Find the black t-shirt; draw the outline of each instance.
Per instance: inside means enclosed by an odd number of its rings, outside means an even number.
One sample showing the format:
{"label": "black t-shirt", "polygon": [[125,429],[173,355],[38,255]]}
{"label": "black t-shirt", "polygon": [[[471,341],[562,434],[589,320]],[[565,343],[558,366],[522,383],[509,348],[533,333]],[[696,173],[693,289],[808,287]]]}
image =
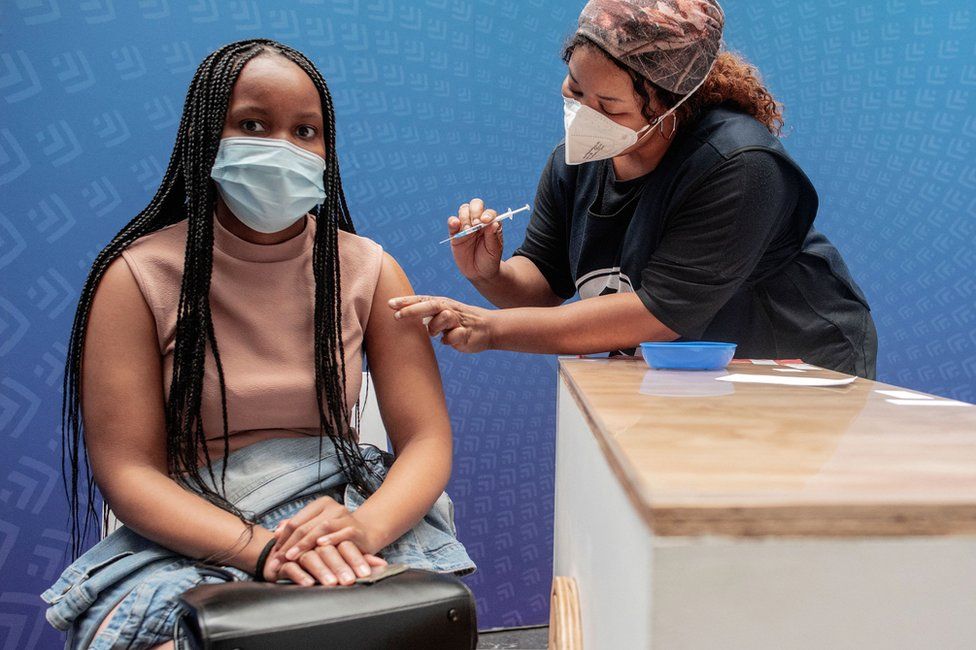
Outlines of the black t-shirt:
{"label": "black t-shirt", "polygon": [[656,169],[637,179],[617,181],[610,160],[570,166],[565,163],[563,144],[556,147],[540,179],[533,212],[523,244],[514,253],[531,259],[548,281],[554,293],[568,299],[577,293],[584,298],[620,292],[635,292],[650,312],[683,338],[738,342],[737,357],[800,359],[863,376],[874,376],[876,339],[867,304],[833,246],[810,226],[816,213],[816,194],[805,176],[771,136],[751,117],[725,109],[714,109],[693,128],[673,143]]}

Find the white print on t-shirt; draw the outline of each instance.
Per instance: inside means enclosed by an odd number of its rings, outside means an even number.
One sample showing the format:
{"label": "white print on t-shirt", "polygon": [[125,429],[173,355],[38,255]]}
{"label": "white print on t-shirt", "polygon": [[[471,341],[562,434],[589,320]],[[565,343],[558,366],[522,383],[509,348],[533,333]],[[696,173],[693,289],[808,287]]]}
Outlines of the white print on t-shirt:
{"label": "white print on t-shirt", "polygon": [[620,266],[591,271],[576,280],[576,287],[581,299],[604,295],[619,293],[633,293],[634,289],[631,281],[627,275],[622,273]]}

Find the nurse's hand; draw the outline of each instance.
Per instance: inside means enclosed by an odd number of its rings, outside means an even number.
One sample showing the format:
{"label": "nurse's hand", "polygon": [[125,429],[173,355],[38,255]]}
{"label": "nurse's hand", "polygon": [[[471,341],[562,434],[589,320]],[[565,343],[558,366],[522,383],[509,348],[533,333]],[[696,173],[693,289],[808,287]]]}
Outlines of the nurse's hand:
{"label": "nurse's hand", "polygon": [[499,272],[503,247],[503,234],[501,222],[492,222],[497,215],[494,210],[485,210],[483,200],[475,198],[459,207],[457,216],[451,216],[447,221],[449,235],[453,236],[462,230],[484,223],[492,224],[473,234],[451,241],[452,250],[457,267],[468,281],[492,280]]}
{"label": "nurse's hand", "polygon": [[434,337],[442,333],[441,342],[454,348],[459,351],[471,353],[484,351],[491,348],[493,311],[464,304],[449,298],[413,295],[400,297],[391,299],[388,304],[394,311],[394,317],[398,319],[409,318],[419,320],[426,323],[429,335]]}

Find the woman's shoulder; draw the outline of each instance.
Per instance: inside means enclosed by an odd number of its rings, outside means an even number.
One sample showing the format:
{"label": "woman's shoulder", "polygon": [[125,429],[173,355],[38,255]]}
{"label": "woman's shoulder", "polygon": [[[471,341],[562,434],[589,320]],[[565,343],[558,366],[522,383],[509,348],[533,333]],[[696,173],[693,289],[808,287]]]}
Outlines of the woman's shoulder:
{"label": "woman's shoulder", "polygon": [[779,137],[770,132],[767,127],[751,115],[735,108],[724,106],[718,106],[707,109],[691,127],[690,140],[696,141],[699,146],[705,144],[725,157],[729,157],[746,150],[764,149],[778,153],[785,153]]}
{"label": "woman's shoulder", "polygon": [[[96,323],[107,319],[126,330],[133,328],[150,327],[153,323],[153,302],[151,294],[147,293],[142,277],[137,267],[121,255],[110,262],[99,280],[94,292],[90,323]],[[95,332],[106,331],[100,327],[96,327]],[[148,309],[138,307],[143,302]]]}
{"label": "woman's shoulder", "polygon": [[371,297],[378,282],[385,254],[382,246],[370,238],[340,230],[338,234],[338,244],[343,291],[346,296],[351,292],[359,295]]}
{"label": "woman's shoulder", "polygon": [[123,251],[123,256],[130,258],[134,257],[141,258],[175,258],[179,260],[181,268],[185,250],[187,233],[187,220],[185,219],[146,234],[138,238]]}
{"label": "woman's shoulder", "polygon": [[789,154],[777,136],[770,132],[766,126],[752,116],[740,110],[724,106],[708,109],[691,128],[690,137],[685,139],[676,155],[680,165],[682,182],[693,184],[702,177],[739,169],[742,174],[761,173],[778,178],[789,180],[796,176],[803,187],[804,192],[815,193],[812,185],[800,166]]}
{"label": "woman's shoulder", "polygon": [[367,237],[346,231],[340,230],[338,234],[338,244],[341,255],[369,257],[381,257],[383,252],[382,245]]}
{"label": "woman's shoulder", "polygon": [[338,234],[338,246],[341,266],[348,268],[357,268],[357,275],[365,274],[369,278],[375,279],[379,272],[384,254],[383,246],[367,237],[340,230]]}
{"label": "woman's shoulder", "polygon": [[121,257],[149,305],[155,310],[162,304],[169,305],[177,297],[183,272],[187,233],[187,219],[177,222],[142,236],[123,250]]}

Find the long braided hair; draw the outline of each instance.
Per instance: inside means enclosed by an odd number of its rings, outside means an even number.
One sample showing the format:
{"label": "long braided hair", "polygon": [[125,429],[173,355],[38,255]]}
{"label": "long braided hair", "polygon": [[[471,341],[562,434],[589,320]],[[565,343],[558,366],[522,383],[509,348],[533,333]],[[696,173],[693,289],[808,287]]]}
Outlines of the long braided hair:
{"label": "long braided hair", "polygon": [[[272,40],[254,39],[230,43],[207,56],[197,69],[188,90],[173,152],[161,183],[149,204],[98,254],[82,290],[69,341],[63,386],[62,421],[62,468],[71,511],[72,555],[77,556],[92,524],[97,522],[95,486],[84,442],[81,406],[81,366],[88,320],[96,289],[108,266],[136,239],[187,218],[188,224],[184,266],[178,306],[171,388],[165,407],[168,471],[176,480],[250,524],[254,524],[222,495],[224,471],[219,492],[202,425],[201,400],[207,351],[215,360],[222,404],[224,457],[229,451],[225,380],[209,302],[213,255],[213,222],[217,191],[210,177],[233,88],[246,62],[265,53],[283,56],[300,67],[310,78],[319,92],[324,123],[326,162],[324,174],[325,202],[314,211],[317,217],[313,249],[315,385],[321,432],[335,441],[339,462],[350,483],[366,495],[370,492],[369,472],[359,449],[350,412],[346,406],[345,361],[341,334],[340,281],[338,230],[355,233],[342,187],[335,145],[334,109],[331,96],[322,75],[302,53]],[[209,481],[200,473],[198,451],[204,451]],[[84,495],[78,494],[82,482]]]}

